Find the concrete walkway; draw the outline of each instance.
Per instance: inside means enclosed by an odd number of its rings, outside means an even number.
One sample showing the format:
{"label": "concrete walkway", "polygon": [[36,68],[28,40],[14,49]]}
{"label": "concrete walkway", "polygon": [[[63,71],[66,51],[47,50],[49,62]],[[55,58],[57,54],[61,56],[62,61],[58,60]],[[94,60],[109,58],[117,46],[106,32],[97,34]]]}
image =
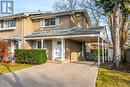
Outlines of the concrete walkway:
{"label": "concrete walkway", "polygon": [[36,66],[22,70],[10,73],[3,75],[0,76],[0,87],[95,87],[96,78],[97,76],[98,68],[95,64],[94,62],[77,62],[73,63],[68,63],[60,64],[52,63],[48,63],[41,65]]}

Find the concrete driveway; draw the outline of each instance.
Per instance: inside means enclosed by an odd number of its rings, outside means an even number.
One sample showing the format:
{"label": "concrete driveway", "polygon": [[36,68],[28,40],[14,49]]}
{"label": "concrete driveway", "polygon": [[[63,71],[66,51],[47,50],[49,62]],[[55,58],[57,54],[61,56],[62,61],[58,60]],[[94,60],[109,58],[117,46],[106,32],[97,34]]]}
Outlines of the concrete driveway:
{"label": "concrete driveway", "polygon": [[52,63],[47,63],[42,65],[34,66],[33,67],[18,71],[10,73],[3,75],[0,76],[0,87],[95,87],[95,84],[98,71],[98,68],[94,62],[78,62],[74,63],[66,63],[62,64]]}

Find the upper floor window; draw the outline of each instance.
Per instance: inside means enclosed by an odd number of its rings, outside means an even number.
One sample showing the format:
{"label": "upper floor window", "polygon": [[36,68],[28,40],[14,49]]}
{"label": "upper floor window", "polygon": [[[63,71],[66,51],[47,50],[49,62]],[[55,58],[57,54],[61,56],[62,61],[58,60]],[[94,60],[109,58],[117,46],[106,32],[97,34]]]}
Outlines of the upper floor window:
{"label": "upper floor window", "polygon": [[56,18],[53,18],[49,19],[45,19],[45,26],[49,26],[54,25],[56,24],[55,19]]}
{"label": "upper floor window", "polygon": [[56,17],[52,18],[47,18],[41,19],[40,23],[40,27],[51,27],[58,26],[60,24],[60,20],[59,17]]}
{"label": "upper floor window", "polygon": [[15,20],[5,20],[4,23],[4,28],[12,28],[16,27],[16,23]]}

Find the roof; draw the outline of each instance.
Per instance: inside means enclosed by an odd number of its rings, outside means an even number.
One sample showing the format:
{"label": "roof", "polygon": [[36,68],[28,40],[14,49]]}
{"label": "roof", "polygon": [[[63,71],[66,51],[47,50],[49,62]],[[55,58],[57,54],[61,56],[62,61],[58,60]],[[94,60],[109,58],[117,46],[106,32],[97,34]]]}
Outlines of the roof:
{"label": "roof", "polygon": [[90,20],[89,16],[88,15],[87,11],[83,10],[70,10],[72,11],[68,11],[56,12],[49,12],[51,11],[47,12],[27,12],[15,14],[11,15],[5,16],[0,17],[0,20],[10,19],[22,17],[26,17],[30,16],[32,20],[33,19],[39,19],[37,18],[41,19],[39,18],[44,18],[49,16],[50,18],[50,16],[53,17],[65,15],[70,15],[76,13],[80,13],[80,12],[84,13],[84,14],[86,18],[86,19]]}
{"label": "roof", "polygon": [[66,36],[75,35],[79,35],[94,34],[100,34],[100,32],[106,27],[102,26],[101,27],[97,27],[85,28],[86,29],[82,28],[77,28],[63,29],[48,30],[43,30],[36,32],[34,32],[28,35],[26,35],[26,38],[40,37],[44,37],[59,36]]}
{"label": "roof", "polygon": [[9,15],[0,17],[0,20],[11,19],[21,17],[26,17],[31,15],[42,14],[39,12],[23,12],[25,13],[20,13]]}
{"label": "roof", "polygon": [[20,17],[24,17],[31,16],[32,20],[34,17],[38,17],[51,16],[56,16],[65,15],[72,14],[76,12],[83,12],[83,10],[71,10],[73,11],[69,11],[57,12],[50,12],[52,11],[44,12],[26,12],[14,14],[0,17],[0,21],[1,20],[8,18],[16,18],[20,16]]}
{"label": "roof", "polygon": [[86,17],[89,17],[87,11],[85,10],[70,10],[72,11],[68,11],[54,12],[47,12],[36,15],[30,15],[32,19],[42,18],[50,16],[49,17],[51,16],[52,17],[58,16],[69,15],[76,13],[81,13],[81,12],[85,14]]}
{"label": "roof", "polygon": [[27,12],[15,14],[11,15],[5,16],[0,17],[0,20],[8,20],[16,18],[28,17],[29,15],[31,18],[32,19],[38,19],[50,17],[54,17],[66,15],[71,15],[75,13],[83,13],[89,24],[91,27],[91,21],[89,16],[86,10],[70,10],[72,11],[68,11],[56,12]]}
{"label": "roof", "polygon": [[15,35],[15,36],[10,37],[5,40],[14,41],[21,41],[22,40],[19,35]]}

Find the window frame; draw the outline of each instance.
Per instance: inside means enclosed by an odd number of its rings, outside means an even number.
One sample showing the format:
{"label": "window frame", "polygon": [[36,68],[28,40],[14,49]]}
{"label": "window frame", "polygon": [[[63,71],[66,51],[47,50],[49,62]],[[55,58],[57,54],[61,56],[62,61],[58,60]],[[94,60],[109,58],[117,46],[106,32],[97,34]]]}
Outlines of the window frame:
{"label": "window frame", "polygon": [[[56,18],[51,18],[49,19],[44,19],[45,21],[43,22],[45,22],[44,26],[52,26],[56,25]],[[46,24],[46,22],[47,22],[47,23]]]}
{"label": "window frame", "polygon": [[[4,20],[3,28],[8,28],[6,29],[11,28],[16,28],[16,20]],[[13,25],[9,22],[14,22],[14,25],[12,26]]]}
{"label": "window frame", "polygon": [[[48,27],[46,28],[50,27],[54,27],[59,25],[60,24],[60,20],[59,17],[52,17],[50,18],[42,18],[41,21],[40,26],[41,28],[44,27],[42,28],[46,27],[44,28]],[[55,25],[47,25],[45,24],[45,20],[47,20],[48,19],[55,19]]]}

